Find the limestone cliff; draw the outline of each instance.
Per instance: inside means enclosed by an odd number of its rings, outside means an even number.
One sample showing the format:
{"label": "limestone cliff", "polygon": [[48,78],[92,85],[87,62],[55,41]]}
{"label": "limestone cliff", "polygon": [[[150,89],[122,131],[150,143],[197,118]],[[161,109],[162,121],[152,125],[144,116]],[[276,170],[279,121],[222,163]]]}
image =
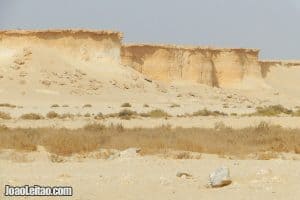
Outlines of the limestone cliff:
{"label": "limestone cliff", "polygon": [[118,32],[108,31],[75,30],[36,30],[32,31],[20,30],[6,30],[4,31],[0,31],[0,44],[2,51],[5,47],[8,50],[14,50],[28,47],[29,45],[31,48],[38,47],[46,47],[62,54],[67,54],[75,57],[73,59],[79,59],[87,61],[93,61],[97,62],[106,61],[112,61],[119,62],[120,54],[120,49],[122,37],[122,34]]}
{"label": "limestone cliff", "polygon": [[261,68],[261,72],[263,77],[266,77],[271,68],[277,68],[281,67],[288,68],[299,67],[300,70],[300,61],[294,60],[262,60],[264,61],[260,61]]}
{"label": "limestone cliff", "polygon": [[260,65],[258,59],[259,50],[253,49],[229,49],[221,48],[197,47],[162,45],[156,45],[143,44],[139,45],[130,45],[122,46],[121,55],[123,65],[127,65],[130,66],[153,79],[167,82],[178,81],[187,81],[205,84],[210,86],[225,87],[238,87],[237,85],[247,78],[252,78],[261,79]]}

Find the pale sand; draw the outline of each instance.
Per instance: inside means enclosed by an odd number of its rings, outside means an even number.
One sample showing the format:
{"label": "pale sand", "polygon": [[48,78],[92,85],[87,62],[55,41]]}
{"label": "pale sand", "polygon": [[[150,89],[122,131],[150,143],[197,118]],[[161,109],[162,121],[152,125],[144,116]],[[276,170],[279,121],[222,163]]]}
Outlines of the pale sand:
{"label": "pale sand", "polygon": [[[299,195],[299,191],[298,184],[300,176],[299,170],[300,164],[299,160],[234,160],[224,159],[211,155],[202,155],[202,158],[198,160],[182,160],[164,159],[152,156],[116,158],[111,160],[93,159],[76,159],[62,163],[51,163],[44,154],[35,153],[30,157],[36,159],[33,161],[25,162],[13,161],[6,158],[1,158],[0,167],[0,185],[4,186],[5,184],[16,185],[30,184],[49,185],[69,185],[73,187],[74,191],[74,197],[58,198],[38,198],[42,199],[78,199],[86,200],[109,199],[177,199],[289,199],[298,199]],[[229,167],[233,183],[227,187],[213,189],[206,187],[208,180],[208,174],[220,166],[225,166]],[[176,176],[176,172],[187,172],[191,174],[193,178],[180,178]],[[0,192],[3,193],[3,187],[1,187]],[[0,199],[11,199],[13,198],[2,198]]]}

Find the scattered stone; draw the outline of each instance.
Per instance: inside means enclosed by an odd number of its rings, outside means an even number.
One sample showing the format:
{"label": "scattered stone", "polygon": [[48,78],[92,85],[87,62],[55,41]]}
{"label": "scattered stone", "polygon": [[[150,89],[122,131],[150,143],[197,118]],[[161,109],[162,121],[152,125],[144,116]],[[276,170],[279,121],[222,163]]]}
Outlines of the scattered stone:
{"label": "scattered stone", "polygon": [[192,178],[192,175],[186,172],[177,172],[176,175],[177,177],[182,178]]}
{"label": "scattered stone", "polygon": [[229,185],[232,182],[230,178],[230,173],[228,168],[226,167],[221,167],[216,170],[209,175],[209,185],[214,188],[217,187],[221,187]]}
{"label": "scattered stone", "polygon": [[120,152],[120,154],[119,154],[121,158],[133,158],[138,156],[140,151],[142,150],[139,148],[129,148],[125,150]]}
{"label": "scattered stone", "polygon": [[153,81],[149,79],[147,79],[149,78],[144,78],[144,80],[151,83]]}

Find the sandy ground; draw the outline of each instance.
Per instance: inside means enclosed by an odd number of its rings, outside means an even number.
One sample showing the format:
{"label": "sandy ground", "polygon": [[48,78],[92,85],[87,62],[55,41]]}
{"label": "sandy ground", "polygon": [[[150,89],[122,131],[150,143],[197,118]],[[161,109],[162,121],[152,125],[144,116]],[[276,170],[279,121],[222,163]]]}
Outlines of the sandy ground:
{"label": "sandy ground", "polygon": [[6,120],[0,120],[0,125],[4,125],[11,128],[33,128],[46,127],[63,128],[74,129],[81,128],[88,124],[97,123],[103,124],[108,126],[112,124],[117,125],[121,125],[125,128],[134,128],[138,127],[145,128],[154,128],[162,126],[180,127],[187,128],[195,127],[202,128],[215,128],[216,124],[222,123],[227,126],[236,129],[259,125],[262,122],[266,122],[271,125],[277,125],[281,126],[285,128],[300,128],[300,117],[292,117],[288,116],[282,117],[236,117],[232,116],[224,117],[217,117],[210,116],[206,117],[171,117],[166,119],[162,118],[143,118],[141,117],[128,120],[123,120],[119,118],[109,118],[101,120],[96,120],[91,117],[81,117],[74,119],[66,119],[62,120],[58,119],[27,120],[18,119]]}
{"label": "sandy ground", "polygon": [[[77,50],[66,54],[43,45],[37,45],[25,43],[14,46],[9,43],[0,47],[0,104],[5,103],[16,105],[16,108],[0,107],[0,112],[11,114],[12,120],[0,119],[0,123],[9,127],[54,127],[79,128],[89,123],[97,122],[105,124],[121,124],[126,128],[141,127],[155,127],[163,125],[170,125],[174,127],[195,127],[214,128],[216,123],[222,122],[226,125],[235,128],[240,128],[257,125],[262,121],[290,128],[300,128],[300,117],[283,116],[279,117],[188,117],[184,118],[172,117],[166,119],[140,118],[128,120],[113,118],[102,120],[94,120],[93,116],[100,112],[104,114],[116,113],[123,109],[120,105],[128,101],[133,107],[128,108],[139,113],[146,112],[156,109],[161,109],[174,116],[187,113],[192,113],[205,108],[213,111],[217,110],[230,114],[235,113],[239,115],[254,112],[257,106],[274,105],[280,104],[287,108],[295,110],[300,107],[299,88],[299,68],[286,68],[280,67],[270,69],[264,81],[264,87],[252,90],[245,90],[214,88],[198,84],[176,82],[167,85],[156,81],[150,81],[143,75],[129,67],[107,61],[98,62],[85,60],[77,56]],[[271,160],[234,160],[221,158],[211,155],[203,155],[201,159],[189,160],[173,160],[153,156],[121,158],[106,160],[93,158],[79,159],[71,159],[66,162],[54,163],[49,160],[47,152],[40,152],[21,154],[7,154],[7,150],[0,152],[0,193],[3,193],[4,184],[19,185],[27,184],[52,185],[70,185],[74,187],[74,198],[52,198],[59,199],[91,200],[96,199],[242,199],[299,199],[299,160],[294,158]],[[213,170],[224,165],[230,167],[233,183],[227,187],[215,189],[207,188],[208,176]],[[93,117],[59,120],[22,120],[18,118],[23,114],[30,113],[38,113],[45,116],[49,111],[54,111],[60,114],[70,113],[83,115],[89,113]],[[193,178],[188,179],[175,177],[178,171],[190,172]],[[50,108],[54,104],[59,104],[59,108]],[[91,104],[91,108],[82,108],[86,104]],[[0,195],[0,199],[13,199],[4,197]],[[175,103],[179,107],[172,107]],[[147,109],[143,104],[148,104]]]}
{"label": "sandy ground", "polygon": [[[113,159],[106,160],[100,159],[76,159],[67,161],[63,163],[55,163],[48,161],[46,153],[33,153],[34,155],[26,155],[34,159],[33,161],[21,162],[17,160],[8,159],[1,156],[0,169],[0,185],[10,184],[13,185],[33,184],[47,185],[69,185],[73,187],[75,196],[58,199],[82,199],[86,200],[107,199],[201,199],[299,199],[299,191],[298,184],[300,175],[299,170],[300,164],[299,160],[232,160],[220,158],[217,156],[203,154],[200,159],[194,160],[183,160],[163,159],[159,157],[151,156],[144,156],[120,157]],[[229,167],[232,179],[232,184],[222,188],[207,188],[208,176],[212,171],[221,166],[225,166]],[[192,175],[192,178],[176,177],[177,172],[186,172]],[[0,192],[3,193],[3,187],[1,187]],[[11,198],[5,198],[1,197],[1,199],[13,199]]]}

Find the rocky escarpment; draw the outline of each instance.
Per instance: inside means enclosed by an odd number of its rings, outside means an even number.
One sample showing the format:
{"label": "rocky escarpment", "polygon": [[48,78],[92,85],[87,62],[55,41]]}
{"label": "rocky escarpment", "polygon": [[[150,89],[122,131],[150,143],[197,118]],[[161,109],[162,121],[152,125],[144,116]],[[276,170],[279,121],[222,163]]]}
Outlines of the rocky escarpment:
{"label": "rocky escarpment", "polygon": [[249,78],[252,79],[252,78],[260,80],[261,76],[260,65],[258,59],[259,50],[253,49],[234,49],[195,47],[189,47],[165,45],[142,45],[130,45],[122,46],[121,54],[122,64],[130,66],[153,79],[166,82],[181,81],[185,81],[205,84],[210,86],[225,87],[239,87],[240,83]]}
{"label": "rocky escarpment", "polygon": [[291,68],[295,67],[300,69],[300,61],[294,60],[284,60],[286,61],[280,60],[262,60],[264,61],[260,61],[261,68],[261,72],[263,77],[266,77],[272,68],[281,68],[279,67],[287,68]]}
{"label": "rocky escarpment", "polygon": [[74,57],[74,59],[77,59],[85,61],[93,61],[97,62],[108,61],[119,62],[121,42],[122,38],[122,34],[118,32],[108,31],[101,31],[79,30],[36,30],[32,31],[22,30],[7,30],[5,31],[0,31],[0,42],[1,52],[8,54],[23,48],[46,48],[62,54],[67,54]]}

